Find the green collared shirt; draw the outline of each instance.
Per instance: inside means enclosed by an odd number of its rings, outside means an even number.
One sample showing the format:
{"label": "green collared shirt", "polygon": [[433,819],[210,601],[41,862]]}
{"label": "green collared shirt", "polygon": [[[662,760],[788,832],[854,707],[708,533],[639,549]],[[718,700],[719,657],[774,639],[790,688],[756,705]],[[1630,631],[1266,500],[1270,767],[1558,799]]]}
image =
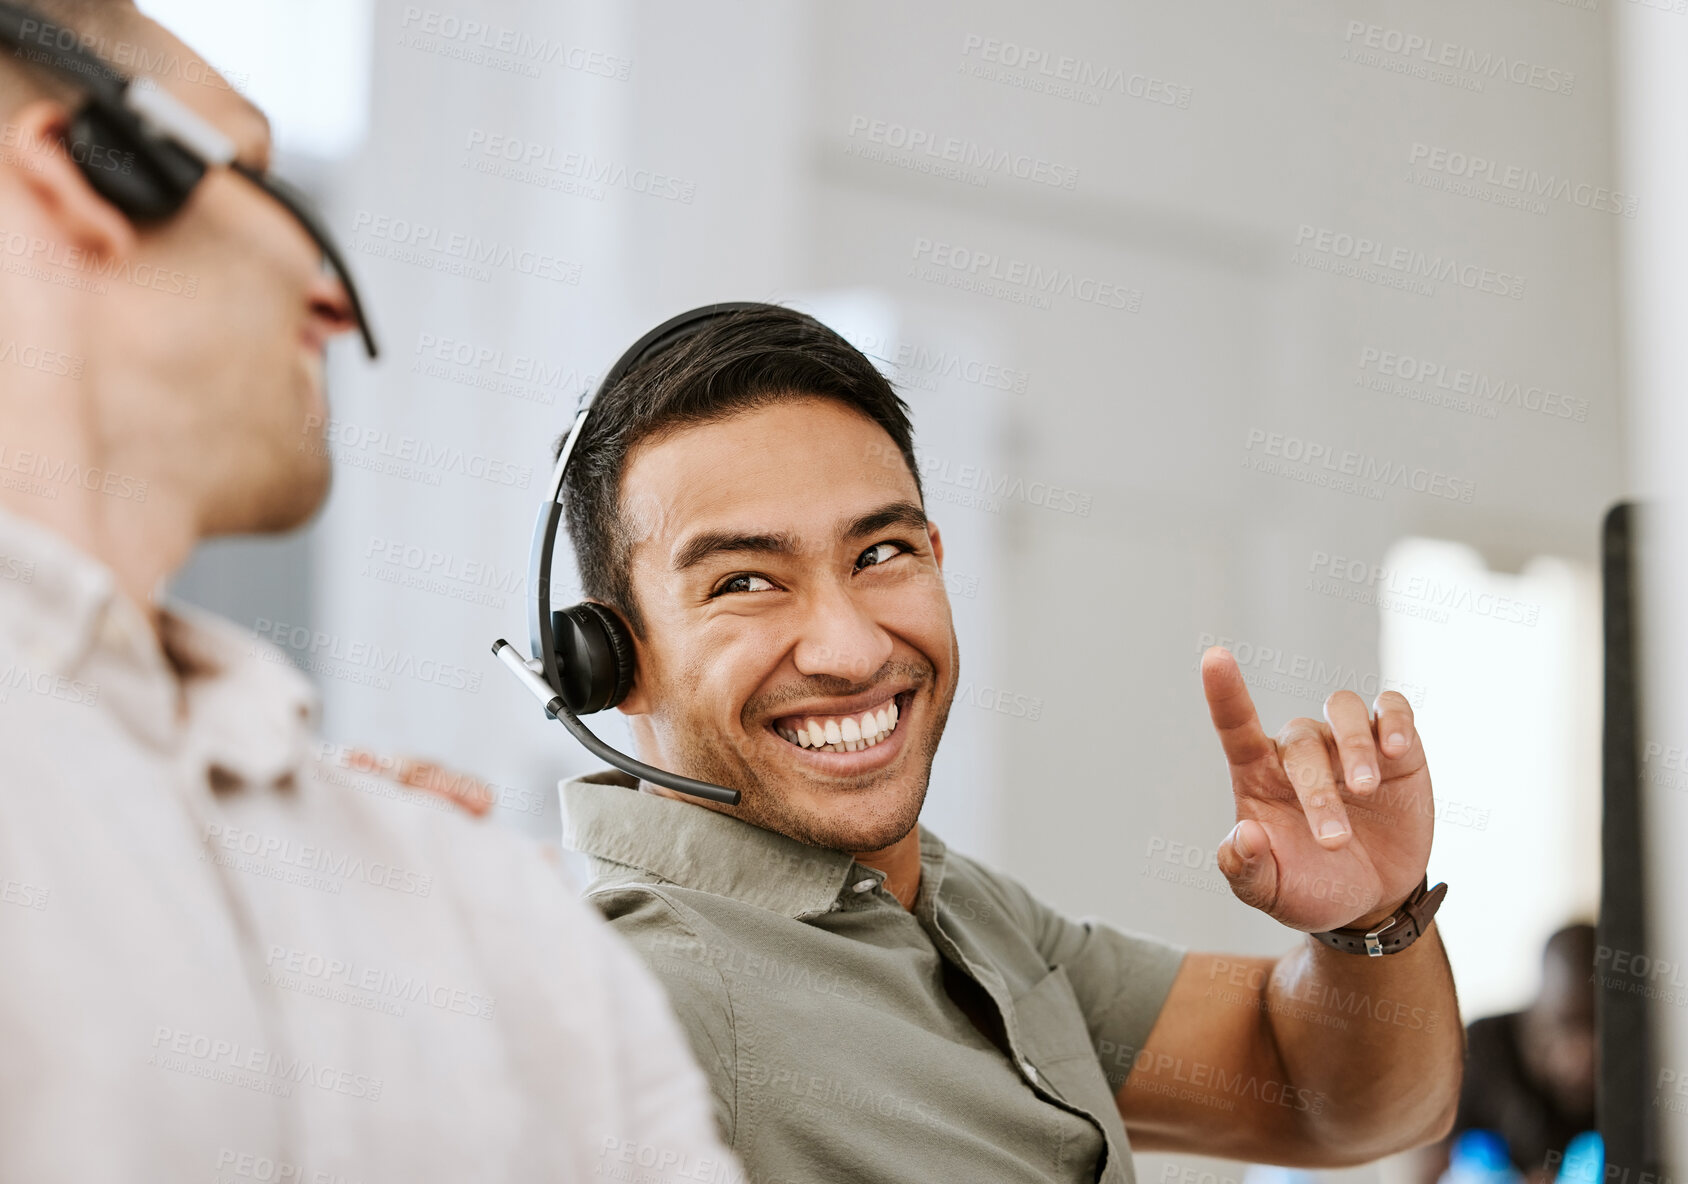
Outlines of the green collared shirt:
{"label": "green collared shirt", "polygon": [[755,1184],[813,1184],[817,1181],[1098,1181],[1133,1184],[1128,1140],[1114,1100],[1170,989],[1184,949],[1093,921],[1072,922],[1039,903],[1018,883],[953,852],[921,827],[921,883],[911,911],[882,887],[883,875],[841,852],[815,848],[697,805],[637,791],[630,779],[607,772],[563,783],[564,842],[589,858],[594,878],[586,893],[661,980],[713,1090],[718,1123]]}

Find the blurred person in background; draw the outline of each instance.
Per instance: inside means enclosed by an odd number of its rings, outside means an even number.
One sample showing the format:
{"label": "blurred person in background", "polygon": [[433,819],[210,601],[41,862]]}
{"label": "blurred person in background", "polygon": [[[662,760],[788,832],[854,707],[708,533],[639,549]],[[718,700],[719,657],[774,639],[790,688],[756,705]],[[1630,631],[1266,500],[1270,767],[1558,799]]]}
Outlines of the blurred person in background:
{"label": "blurred person in background", "polygon": [[[705,1086],[655,982],[529,842],[428,807],[428,798],[319,760],[313,691],[278,648],[233,624],[162,602],[162,584],[206,537],[292,530],[313,515],[329,488],[322,362],[326,343],[358,320],[349,284],[321,267],[331,248],[264,175],[271,147],[265,116],[125,0],[44,0],[32,11],[0,10],[14,42],[0,60],[0,752],[0,1179],[22,1181],[291,1179],[566,1180],[637,1170],[650,1179],[732,1168],[713,1131]],[[136,137],[144,131],[209,164],[177,210],[156,219],[132,217],[106,189],[151,166]],[[162,92],[111,82],[99,60],[153,75]]]}
{"label": "blurred person in background", "polygon": [[1465,1072],[1455,1123],[1447,1138],[1417,1152],[1423,1184],[1436,1184],[1450,1167],[1450,1154],[1462,1136],[1470,1132],[1490,1132],[1516,1172],[1532,1184],[1547,1184],[1558,1176],[1568,1146],[1577,1135],[1596,1129],[1595,928],[1585,922],[1558,929],[1544,946],[1538,995],[1524,1010],[1478,1019],[1468,1026]]}

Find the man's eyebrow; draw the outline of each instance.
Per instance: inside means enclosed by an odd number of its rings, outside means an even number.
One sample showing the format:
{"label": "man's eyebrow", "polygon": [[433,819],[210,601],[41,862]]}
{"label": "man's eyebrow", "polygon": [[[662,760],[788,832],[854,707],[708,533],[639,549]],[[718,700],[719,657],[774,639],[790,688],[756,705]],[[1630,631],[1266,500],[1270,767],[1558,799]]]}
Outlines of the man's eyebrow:
{"label": "man's eyebrow", "polygon": [[904,527],[911,530],[924,533],[927,527],[927,516],[924,508],[913,502],[902,500],[888,504],[861,516],[846,525],[840,532],[840,539],[846,541],[877,533],[891,527]]}
{"label": "man's eyebrow", "polygon": [[684,571],[717,554],[730,553],[755,553],[788,556],[795,555],[799,549],[796,537],[786,533],[745,534],[728,530],[703,532],[691,538],[676,553],[672,563],[673,571]]}
{"label": "man's eyebrow", "polygon": [[[793,556],[801,550],[796,536],[782,532],[745,533],[726,530],[702,532],[688,540],[675,553],[672,565],[674,571],[684,571],[718,554],[741,553]],[[867,536],[898,525],[923,533],[928,519],[922,507],[910,501],[896,501],[864,514],[845,524],[839,531],[839,540],[847,541]]]}

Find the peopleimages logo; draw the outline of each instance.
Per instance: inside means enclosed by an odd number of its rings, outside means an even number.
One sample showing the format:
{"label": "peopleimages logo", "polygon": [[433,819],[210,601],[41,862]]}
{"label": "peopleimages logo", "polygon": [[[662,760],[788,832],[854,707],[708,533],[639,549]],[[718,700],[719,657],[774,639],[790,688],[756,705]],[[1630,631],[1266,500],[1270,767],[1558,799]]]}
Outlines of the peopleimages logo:
{"label": "peopleimages logo", "polygon": [[1418,168],[1475,184],[1486,185],[1515,193],[1525,198],[1561,201],[1580,208],[1634,218],[1638,208],[1638,198],[1608,188],[1550,174],[1544,176],[1537,170],[1502,163],[1478,154],[1466,153],[1414,141],[1409,152],[1409,164]]}
{"label": "peopleimages logo", "polygon": [[[181,56],[175,52],[126,40],[111,41],[101,35],[77,30],[26,16],[18,24],[18,39],[22,43],[13,56],[36,62],[53,61],[39,50],[56,50],[62,53],[78,50],[132,76],[145,76],[160,80],[172,79],[222,90],[244,90],[249,80],[245,73],[218,69],[198,58]],[[76,63],[70,67],[85,74],[100,67]]]}
{"label": "peopleimages logo", "polygon": [[541,66],[553,65],[587,74],[622,81],[629,79],[632,63],[631,59],[549,37],[537,37],[520,30],[419,6],[406,5],[401,22],[399,45],[537,77]]}
{"label": "peopleimages logo", "polygon": [[1159,105],[1188,109],[1192,92],[1191,87],[1068,54],[1061,54],[1042,48],[970,33],[963,39],[961,72],[981,79],[1079,101],[1092,106],[1099,105],[1103,94],[1109,92],[1120,96]]}
{"label": "peopleimages logo", "polygon": [[0,340],[0,364],[11,364],[23,369],[34,370],[51,376],[78,379],[82,377],[85,362],[83,358],[25,343],[21,344],[15,339]]}
{"label": "peopleimages logo", "polygon": [[[1370,389],[1435,402],[1426,395],[1437,390],[1456,397],[1448,404],[1466,410],[1461,401],[1468,397],[1479,407],[1492,412],[1494,408],[1508,406],[1578,423],[1586,422],[1590,406],[1588,400],[1529,383],[1421,357],[1369,345],[1362,347],[1356,384]],[[1416,393],[1404,388],[1403,383],[1420,389]]]}
{"label": "peopleimages logo", "polygon": [[598,376],[516,350],[423,331],[419,332],[410,373],[545,405],[554,405],[558,392],[596,389]]}
{"label": "peopleimages logo", "polygon": [[94,252],[83,246],[66,246],[57,239],[0,229],[0,251],[6,258],[0,262],[8,272],[40,279],[50,283],[104,294],[108,289],[106,281],[112,280],[163,293],[193,299],[197,297],[199,284],[197,275],[134,260],[128,257]]}
{"label": "peopleimages logo", "polygon": [[468,132],[465,148],[477,171],[555,189],[562,189],[601,201],[604,189],[618,189],[690,205],[696,195],[695,181],[615,161],[600,160],[591,154],[561,149],[556,146],[477,128]]}
{"label": "peopleimages logo", "polygon": [[1383,488],[1392,487],[1468,504],[1475,498],[1475,481],[1465,480],[1422,466],[1414,466],[1280,432],[1253,427],[1247,431],[1243,468],[1361,494],[1379,501]]}
{"label": "peopleimages logo", "polygon": [[1048,267],[977,250],[958,244],[918,237],[914,242],[910,275],[995,296],[1013,295],[1017,301],[1048,309],[1052,296],[1062,296],[1104,308],[1137,313],[1141,310],[1142,291],[1056,267]]}
{"label": "peopleimages logo", "polygon": [[[1353,49],[1344,49],[1344,57],[1363,64],[1384,66],[1396,72],[1415,73],[1422,71],[1434,81],[1451,81],[1436,74],[1455,71],[1471,76],[1472,89],[1480,89],[1485,81],[1498,81],[1569,96],[1575,84],[1575,73],[1510,56],[1476,49],[1443,40],[1359,20],[1348,21],[1343,41]],[[1359,50],[1378,51],[1395,59],[1391,65],[1360,55]]]}
{"label": "peopleimages logo", "polygon": [[[1400,246],[1389,246],[1380,240],[1307,224],[1300,224],[1295,239],[1298,255],[1309,252],[1359,268],[1377,268],[1410,281],[1450,282],[1470,290],[1522,299],[1526,282],[1521,277],[1461,261],[1457,257]],[[1292,256],[1292,262],[1307,264],[1309,260]]]}
{"label": "peopleimages logo", "polygon": [[359,209],[354,216],[352,248],[359,252],[450,274],[458,274],[483,282],[490,282],[490,267],[569,285],[580,284],[581,264],[549,254],[420,222]]}
{"label": "peopleimages logo", "polygon": [[31,450],[17,449],[0,441],[0,481],[6,480],[6,474],[14,473],[33,479],[28,490],[50,500],[58,499],[59,487],[77,486],[85,490],[136,503],[146,502],[150,486],[146,480]]}
{"label": "peopleimages logo", "polygon": [[862,353],[892,372],[885,375],[900,385],[935,391],[940,389],[941,380],[950,379],[975,385],[990,390],[1002,390],[1021,396],[1027,393],[1030,376],[1029,371],[942,348],[887,338],[876,334],[845,333],[846,339]]}
{"label": "peopleimages logo", "polygon": [[1198,670],[1205,651],[1216,645],[1228,650],[1254,690],[1288,694],[1298,697],[1314,697],[1322,701],[1338,690],[1350,690],[1371,701],[1387,689],[1402,694],[1416,710],[1422,708],[1427,689],[1421,684],[1385,678],[1374,672],[1308,655],[1206,632],[1198,633],[1194,666]]}
{"label": "peopleimages logo", "polygon": [[507,597],[520,595],[526,587],[526,567],[501,567],[495,563],[460,556],[434,548],[388,538],[372,537],[366,546],[362,574],[371,578],[470,603],[502,608]]}
{"label": "peopleimages logo", "polygon": [[1322,551],[1313,551],[1304,579],[1304,588],[1318,593],[1445,623],[1455,611],[1496,621],[1534,627],[1540,619],[1541,606],[1538,602],[1523,601],[1455,581],[1450,583],[1425,574]]}
{"label": "peopleimages logo", "polygon": [[308,414],[297,450],[331,455],[335,462],[439,486],[444,473],[527,490],[534,474],[531,466],[465,450],[455,444],[441,445],[413,436],[394,433],[385,428]]}
{"label": "peopleimages logo", "polygon": [[853,139],[859,137],[868,143],[905,152],[910,156],[953,165],[980,177],[983,184],[991,175],[1014,178],[1069,191],[1075,189],[1079,178],[1079,168],[1050,161],[1034,154],[1013,152],[984,146],[971,139],[937,134],[918,127],[856,115],[850,121],[848,134]]}
{"label": "peopleimages logo", "polygon": [[127,175],[132,174],[135,154],[131,151],[119,153],[107,146],[80,141],[69,144],[59,141],[50,141],[44,144],[33,142],[16,122],[0,123],[0,158],[32,172],[40,172],[42,168],[39,162],[17,151],[21,148],[43,152],[48,158],[67,156],[77,164],[87,169],[99,172],[115,172]]}
{"label": "peopleimages logo", "polygon": [[284,651],[292,651],[298,666],[310,672],[337,677],[355,676],[346,680],[369,683],[383,690],[391,688],[390,676],[477,694],[482,684],[482,672],[364,640],[349,640],[339,635],[283,621],[257,618],[253,627],[254,641],[249,652],[266,661],[284,662],[289,660],[281,651],[259,644],[266,641]]}

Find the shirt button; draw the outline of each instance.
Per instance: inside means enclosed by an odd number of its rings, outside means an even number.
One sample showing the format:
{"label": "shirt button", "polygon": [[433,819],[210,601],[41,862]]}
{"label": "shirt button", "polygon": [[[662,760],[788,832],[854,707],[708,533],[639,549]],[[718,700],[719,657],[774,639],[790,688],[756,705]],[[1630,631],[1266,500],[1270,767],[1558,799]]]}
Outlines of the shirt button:
{"label": "shirt button", "polygon": [[870,891],[877,886],[878,881],[872,878],[868,878],[860,881],[852,886],[852,890],[858,894]]}
{"label": "shirt button", "polygon": [[1028,1079],[1034,1083],[1038,1082],[1038,1074],[1036,1068],[1028,1061],[1022,1061],[1021,1066]]}

